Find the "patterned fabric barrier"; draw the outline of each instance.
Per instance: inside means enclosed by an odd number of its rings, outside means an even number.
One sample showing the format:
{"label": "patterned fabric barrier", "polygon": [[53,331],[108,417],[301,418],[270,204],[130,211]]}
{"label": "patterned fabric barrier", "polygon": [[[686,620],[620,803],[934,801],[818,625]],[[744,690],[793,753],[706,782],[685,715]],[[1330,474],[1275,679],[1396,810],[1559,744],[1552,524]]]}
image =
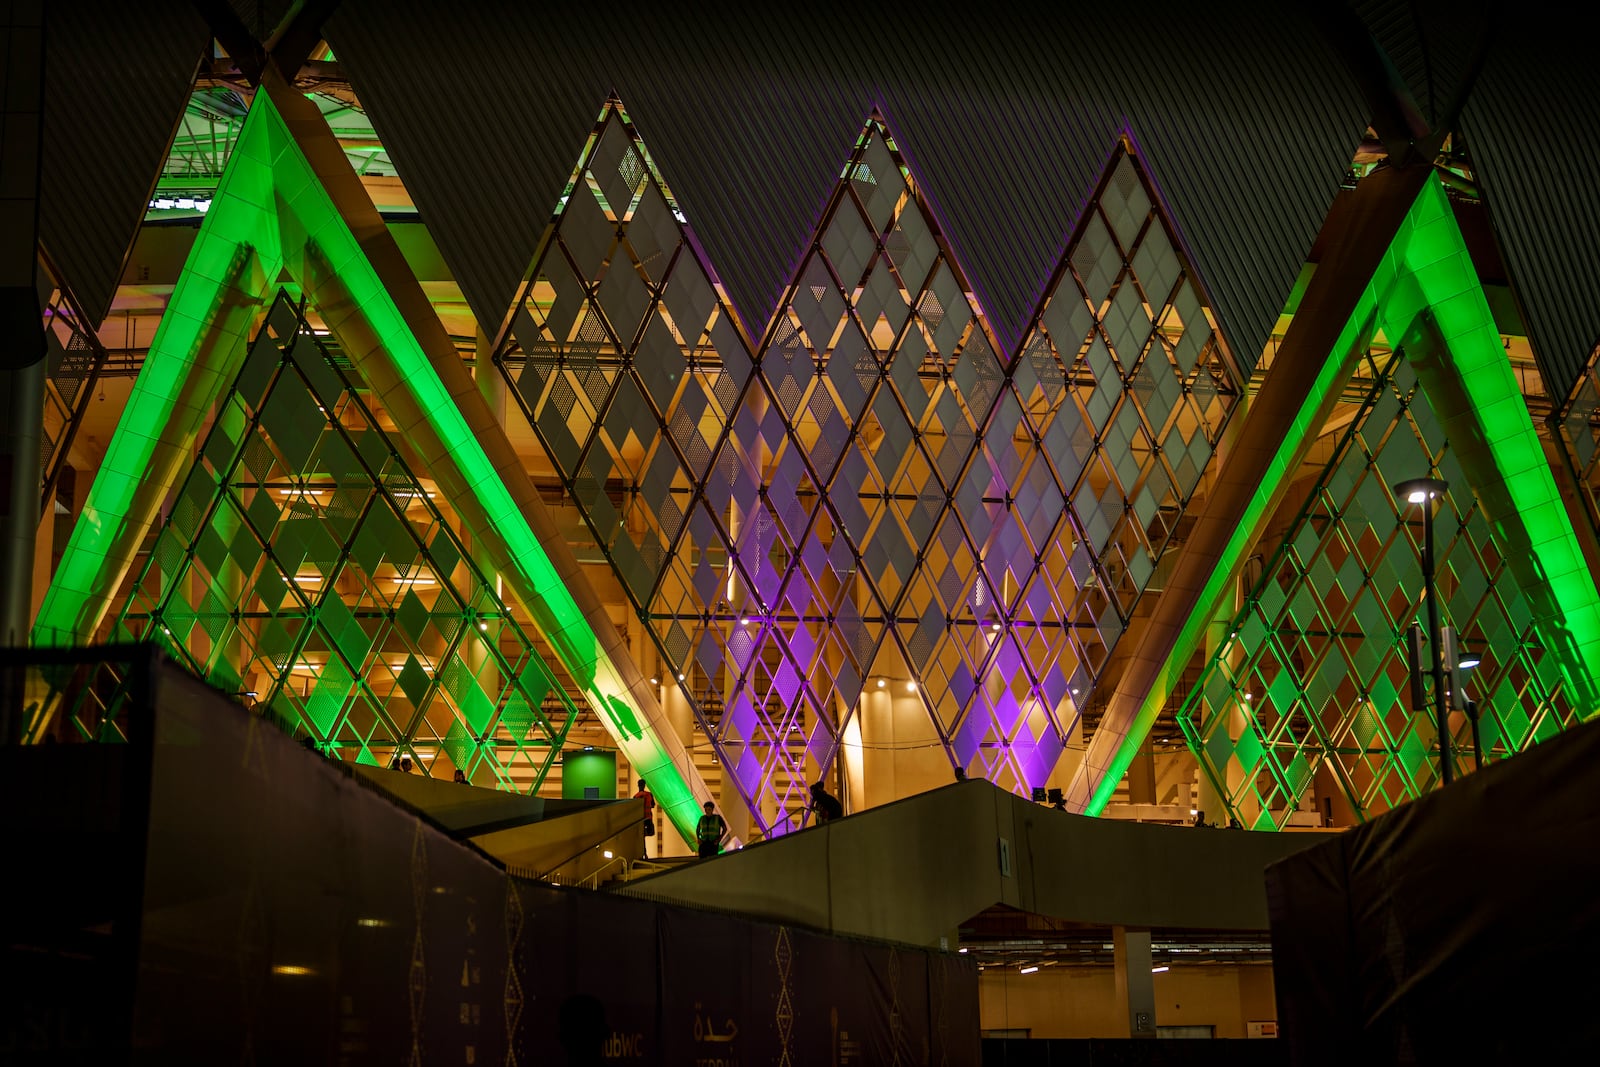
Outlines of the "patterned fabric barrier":
{"label": "patterned fabric barrier", "polygon": [[[836,937],[677,906],[523,881],[267,722],[169,666],[156,672],[148,824],[131,1023],[89,1039],[103,1050],[132,1042],[135,1059],[165,1063],[522,1064],[609,1062],[637,1064],[976,1064],[979,1060],[977,969],[960,956]],[[88,760],[102,745],[56,746]],[[136,757],[142,744],[118,748]]]}

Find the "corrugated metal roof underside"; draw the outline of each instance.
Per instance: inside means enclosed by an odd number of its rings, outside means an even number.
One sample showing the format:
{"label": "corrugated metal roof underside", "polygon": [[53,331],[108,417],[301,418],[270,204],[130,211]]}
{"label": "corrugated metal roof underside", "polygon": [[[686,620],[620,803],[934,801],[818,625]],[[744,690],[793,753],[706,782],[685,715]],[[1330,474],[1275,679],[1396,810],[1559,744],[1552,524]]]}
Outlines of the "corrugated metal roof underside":
{"label": "corrugated metal roof underside", "polygon": [[291,0],[229,0],[230,5],[238,16],[242,24],[260,41],[266,41],[280,24],[291,7]]}
{"label": "corrugated metal roof underside", "polygon": [[90,317],[99,322],[109,309],[124,258],[138,229],[177,124],[183,114],[199,61],[206,52],[211,34],[191,3],[180,0],[153,0],[135,5],[117,0],[65,0],[47,5],[45,95],[46,121],[41,174],[40,238]]}
{"label": "corrugated metal roof underside", "polygon": [[1177,4],[1167,13],[1115,21],[1103,10],[1092,24],[1061,13],[1031,19],[973,18],[973,8],[918,7],[915,18],[860,5],[696,10],[692,20],[655,7],[607,24],[588,11],[452,8],[347,0],[326,27],[328,35],[475,312],[491,330],[499,324],[606,94],[619,93],[748,326],[759,334],[796,266],[861,124],[874,106],[881,109],[1007,347],[1022,333],[1119,132],[1130,130],[1165,196],[1241,360],[1253,364],[1289,292],[1367,121],[1361,97],[1339,61],[1297,9],[1217,15]]}
{"label": "corrugated metal roof underside", "polygon": [[1600,197],[1596,169],[1600,156],[1600,90],[1581,51],[1588,43],[1574,40],[1557,47],[1545,25],[1504,26],[1461,119],[1462,132],[1499,243],[1509,278],[1523,310],[1535,355],[1553,397],[1564,397],[1577,380],[1600,337]]}
{"label": "corrugated metal roof underside", "polygon": [[1351,6],[1410,91],[1420,114],[1432,125],[1436,125],[1468,74],[1468,67],[1483,34],[1491,29],[1490,12],[1497,5],[1494,0],[1359,0]]}

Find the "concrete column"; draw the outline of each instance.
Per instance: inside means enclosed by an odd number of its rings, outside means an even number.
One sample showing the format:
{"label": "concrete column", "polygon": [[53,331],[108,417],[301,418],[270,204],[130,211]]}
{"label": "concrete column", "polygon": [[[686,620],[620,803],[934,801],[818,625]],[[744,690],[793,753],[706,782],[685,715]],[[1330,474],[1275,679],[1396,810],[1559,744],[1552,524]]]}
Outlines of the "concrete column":
{"label": "concrete column", "polygon": [[1152,967],[1151,936],[1149,930],[1134,930],[1116,925],[1112,929],[1117,1001],[1126,1004],[1127,1035],[1134,1038],[1154,1038],[1156,1034],[1155,1007]]}

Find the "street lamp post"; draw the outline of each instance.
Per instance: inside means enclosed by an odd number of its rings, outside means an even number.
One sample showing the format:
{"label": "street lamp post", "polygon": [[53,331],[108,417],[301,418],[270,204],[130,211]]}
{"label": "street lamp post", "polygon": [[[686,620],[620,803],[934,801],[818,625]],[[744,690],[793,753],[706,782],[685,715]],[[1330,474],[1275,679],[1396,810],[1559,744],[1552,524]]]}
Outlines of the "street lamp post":
{"label": "street lamp post", "polygon": [[1442,499],[1449,486],[1445,480],[1434,478],[1417,478],[1398,483],[1393,487],[1397,495],[1409,502],[1422,505],[1424,518],[1424,546],[1422,561],[1428,616],[1428,641],[1430,649],[1434,704],[1439,747],[1440,775],[1441,784],[1449,785],[1453,778],[1448,727],[1448,709],[1444,681],[1444,667],[1435,575],[1434,500]]}

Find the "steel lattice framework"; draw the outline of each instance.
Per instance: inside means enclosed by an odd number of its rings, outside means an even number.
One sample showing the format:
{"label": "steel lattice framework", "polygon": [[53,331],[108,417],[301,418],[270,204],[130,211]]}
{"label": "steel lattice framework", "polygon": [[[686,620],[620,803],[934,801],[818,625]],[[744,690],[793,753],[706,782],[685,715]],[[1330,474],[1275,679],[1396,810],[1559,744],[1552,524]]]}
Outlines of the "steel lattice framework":
{"label": "steel lattice framework", "polygon": [[868,120],[756,358],[621,105],[604,108],[532,268],[497,356],[506,381],[640,614],[736,785],[766,829],[779,833],[801,817],[805,784],[828,770],[869,676],[891,676],[916,688],[952,764],[1024,791],[1049,777],[1239,398],[1239,384],[1206,313],[1203,295],[1135,158],[1118,149],[1015,359],[1002,353],[882,119]]}
{"label": "steel lattice framework", "polygon": [[203,443],[112,634],[119,640],[153,639],[208,681],[251,692],[280,719],[301,723],[324,750],[366,764],[407,752],[436,777],[459,767],[478,783],[537,789],[580,712],[531,639],[465,549],[452,508],[413,474],[352,380],[350,364],[320,337],[286,293],[279,293]]}
{"label": "steel lattice framework", "polygon": [[1600,536],[1600,345],[1593,350],[1582,373],[1551,425],[1556,428],[1562,454],[1575,478],[1585,514],[1593,530]]}

